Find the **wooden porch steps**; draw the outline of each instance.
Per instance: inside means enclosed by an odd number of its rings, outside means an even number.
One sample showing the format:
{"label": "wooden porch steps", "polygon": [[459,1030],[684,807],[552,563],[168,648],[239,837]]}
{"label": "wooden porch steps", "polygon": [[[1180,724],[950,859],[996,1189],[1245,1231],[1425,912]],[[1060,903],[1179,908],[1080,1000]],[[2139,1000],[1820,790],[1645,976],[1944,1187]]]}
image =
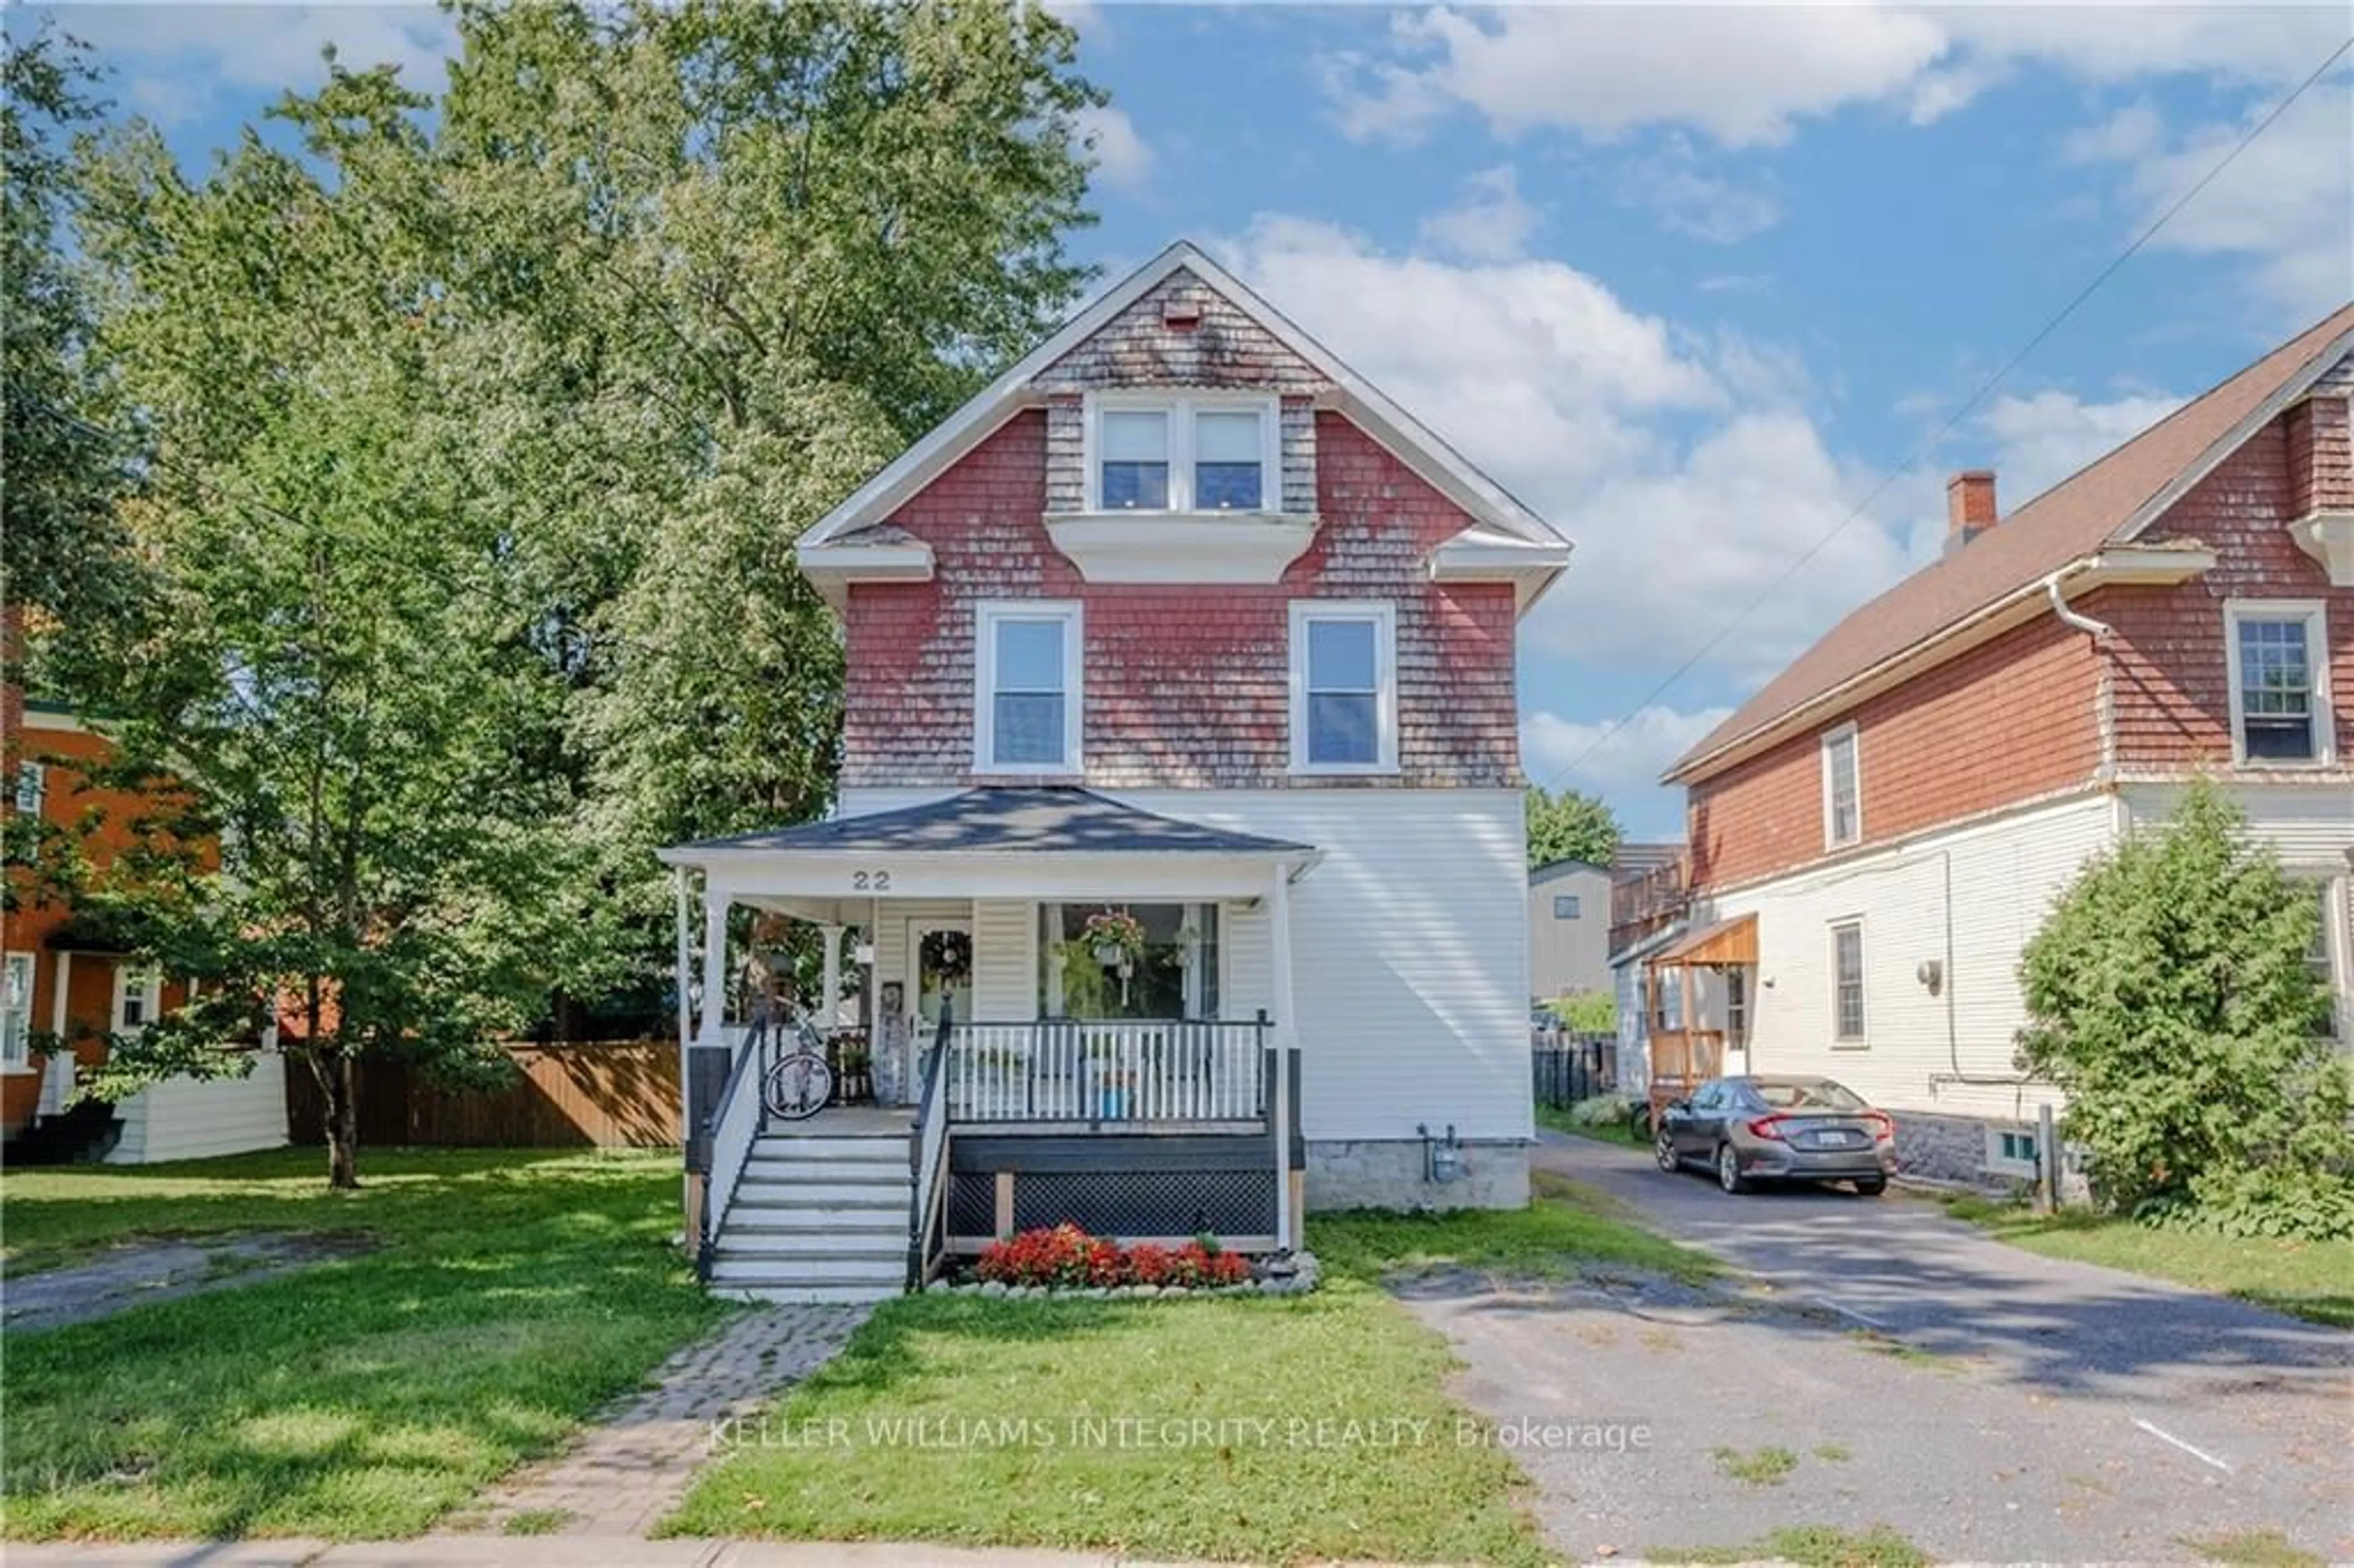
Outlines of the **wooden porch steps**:
{"label": "wooden porch steps", "polygon": [[905,1285],[911,1184],[905,1132],[855,1134],[774,1131],[756,1141],[720,1231],[710,1284],[716,1293],[742,1298],[790,1303],[847,1303],[876,1301],[898,1295]]}

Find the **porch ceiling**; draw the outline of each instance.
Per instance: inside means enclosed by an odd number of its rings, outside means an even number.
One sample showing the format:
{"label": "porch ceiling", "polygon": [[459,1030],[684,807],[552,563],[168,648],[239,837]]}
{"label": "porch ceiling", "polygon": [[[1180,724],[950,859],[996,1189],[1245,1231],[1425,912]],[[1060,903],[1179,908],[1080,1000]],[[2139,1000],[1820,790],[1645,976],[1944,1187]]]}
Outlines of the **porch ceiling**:
{"label": "porch ceiling", "polygon": [[1691,932],[1658,955],[1653,962],[1658,967],[1755,965],[1758,960],[1756,916],[1750,914],[1708,925]]}

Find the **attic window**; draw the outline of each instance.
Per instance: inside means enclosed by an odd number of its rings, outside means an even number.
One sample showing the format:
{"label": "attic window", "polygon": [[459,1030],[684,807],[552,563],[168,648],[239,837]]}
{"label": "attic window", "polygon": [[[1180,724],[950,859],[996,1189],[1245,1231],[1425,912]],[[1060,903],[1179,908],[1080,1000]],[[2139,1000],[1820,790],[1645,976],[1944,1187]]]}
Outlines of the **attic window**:
{"label": "attic window", "polygon": [[1270,509],[1269,489],[1278,461],[1276,400],[1263,396],[1192,393],[1182,397],[1107,396],[1094,400],[1089,414],[1091,511],[1105,513],[1257,513]]}

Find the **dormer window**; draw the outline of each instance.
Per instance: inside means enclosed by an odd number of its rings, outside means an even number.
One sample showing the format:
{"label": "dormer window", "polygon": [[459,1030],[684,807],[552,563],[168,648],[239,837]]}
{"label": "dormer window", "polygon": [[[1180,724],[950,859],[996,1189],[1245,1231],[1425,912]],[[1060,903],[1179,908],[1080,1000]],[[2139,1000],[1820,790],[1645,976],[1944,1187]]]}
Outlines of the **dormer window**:
{"label": "dormer window", "polygon": [[1094,450],[1092,511],[1104,512],[1257,512],[1267,509],[1272,476],[1278,471],[1278,422],[1276,400],[1262,396],[1194,393],[1166,397],[1105,395],[1092,401],[1089,430]]}

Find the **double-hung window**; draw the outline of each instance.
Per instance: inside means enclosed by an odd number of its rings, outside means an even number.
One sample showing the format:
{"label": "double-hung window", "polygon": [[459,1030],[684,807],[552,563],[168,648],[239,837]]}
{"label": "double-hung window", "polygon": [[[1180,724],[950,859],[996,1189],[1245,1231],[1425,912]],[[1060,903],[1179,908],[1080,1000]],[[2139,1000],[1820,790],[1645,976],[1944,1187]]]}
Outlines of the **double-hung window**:
{"label": "double-hung window", "polygon": [[2315,601],[2245,601],[2227,605],[2225,613],[2234,760],[2243,764],[2315,763],[2331,760],[2333,736],[2326,680],[2326,635],[2323,606]]}
{"label": "double-hung window", "polygon": [[985,773],[1069,774],[1080,771],[1082,617],[1077,604],[1061,601],[1010,601],[979,606],[975,617],[978,636],[975,770]]}
{"label": "double-hung window", "polygon": [[118,1033],[134,1033],[154,1022],[161,1012],[162,974],[159,967],[117,962],[114,978],[113,1031]]}
{"label": "double-hung window", "polygon": [[13,800],[16,812],[28,816],[38,816],[42,811],[46,791],[46,768],[39,762],[23,761],[16,766],[14,779]]}
{"label": "double-hung window", "polygon": [[1257,512],[1267,508],[1278,466],[1278,415],[1273,398],[1204,395],[1151,398],[1119,396],[1097,398],[1091,414],[1093,510],[1107,512]]}
{"label": "double-hung window", "polygon": [[1353,601],[1295,601],[1291,609],[1291,744],[1293,770],[1305,773],[1386,773],[1396,769],[1395,621],[1393,605]]}
{"label": "double-hung window", "polygon": [[28,952],[13,952],[5,954],[5,967],[0,967],[0,1069],[19,1070],[28,1067],[30,1061],[29,1044],[34,980],[35,955]]}
{"label": "double-hung window", "polygon": [[1862,1045],[1866,1041],[1863,926],[1860,919],[1834,923],[1830,928],[1833,976],[1833,1039],[1838,1045]]}
{"label": "double-hung window", "polygon": [[1861,836],[1860,774],[1857,729],[1853,724],[1846,724],[1824,736],[1821,742],[1821,761],[1824,837],[1826,849],[1836,849],[1857,843]]}
{"label": "double-hung window", "polygon": [[2298,878],[2315,899],[2317,920],[2305,959],[2321,991],[2317,1005],[2316,1033],[2348,1044],[2346,1027],[2341,1018],[2351,986],[2339,975],[2338,936],[2333,916],[2336,907],[2342,903],[2337,880],[2327,874],[2316,874],[2307,878]]}

